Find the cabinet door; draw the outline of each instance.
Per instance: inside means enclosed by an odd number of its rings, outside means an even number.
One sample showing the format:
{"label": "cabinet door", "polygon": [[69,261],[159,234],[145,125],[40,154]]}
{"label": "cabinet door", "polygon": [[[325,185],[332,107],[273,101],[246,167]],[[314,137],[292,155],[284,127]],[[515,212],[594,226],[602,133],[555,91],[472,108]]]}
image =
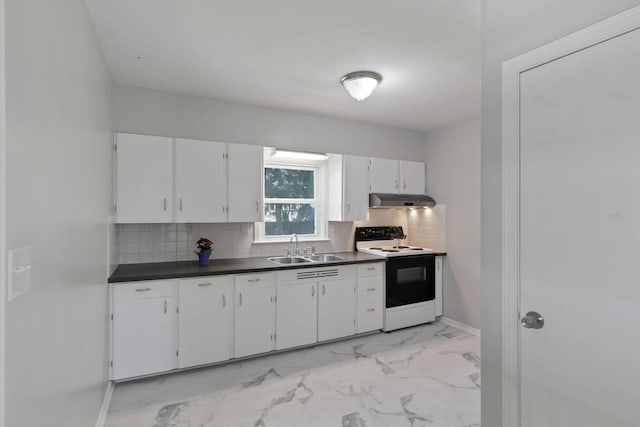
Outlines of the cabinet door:
{"label": "cabinet door", "polygon": [[262,181],[263,167],[262,162],[263,150],[261,146],[238,144],[228,144],[228,222],[263,222],[262,205]]}
{"label": "cabinet door", "polygon": [[425,165],[423,162],[405,161],[399,161],[400,173],[400,181],[401,185],[400,189],[400,193],[405,194],[425,194]]}
{"label": "cabinet door", "polygon": [[175,139],[175,177],[176,199],[175,207],[176,217],[176,222],[204,223],[217,222],[226,222],[227,217],[226,210],[227,195],[226,190],[226,163],[224,157],[226,144],[217,142],[183,139]]}
{"label": "cabinet door", "polygon": [[272,351],[275,347],[275,319],[274,284],[272,276],[263,274],[243,275],[236,276],[234,304],[235,308],[234,312],[235,326],[234,353],[235,357],[240,357]]}
{"label": "cabinet door", "polygon": [[318,341],[328,340],[355,334],[356,286],[356,280],[351,278],[331,281],[324,281],[319,283],[318,326]]}
{"label": "cabinet door", "polygon": [[369,171],[368,175],[369,179],[370,193],[398,193],[400,184],[399,179],[399,162],[395,160],[375,158],[370,158]]}
{"label": "cabinet door", "polygon": [[[171,296],[155,296],[147,298],[135,295],[135,298],[113,301],[113,322],[112,355],[113,365],[112,378],[116,380],[126,378],[154,373],[168,371],[177,367],[175,330],[176,312],[175,299]],[[150,289],[153,295],[153,285],[141,285],[141,289]]]}
{"label": "cabinet door", "polygon": [[178,299],[179,303],[178,320],[178,366],[181,368],[217,362],[230,359],[233,354],[233,281],[231,275],[178,280]]}
{"label": "cabinet door", "polygon": [[435,307],[436,316],[443,316],[443,279],[442,281],[443,273],[443,267],[444,257],[435,257],[435,291],[436,295],[435,300],[436,309]]}
{"label": "cabinet door", "polygon": [[317,339],[317,282],[298,283],[294,283],[278,284],[277,289],[276,318],[276,349],[282,349],[314,343]]}
{"label": "cabinet door", "polygon": [[116,218],[118,223],[168,223],[173,221],[173,138],[119,133],[115,136],[117,141],[116,158]]}
{"label": "cabinet door", "polygon": [[343,221],[357,221],[361,220],[366,221],[368,218],[368,209],[369,205],[368,194],[368,159],[363,157],[347,155],[343,155],[344,166],[343,173]]}

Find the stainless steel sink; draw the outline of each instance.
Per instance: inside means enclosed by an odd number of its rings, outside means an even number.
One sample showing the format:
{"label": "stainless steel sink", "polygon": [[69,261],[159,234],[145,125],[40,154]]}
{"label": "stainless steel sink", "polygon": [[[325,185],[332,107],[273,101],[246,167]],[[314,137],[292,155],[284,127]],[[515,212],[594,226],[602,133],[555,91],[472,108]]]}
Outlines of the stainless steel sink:
{"label": "stainless steel sink", "polygon": [[322,254],[318,255],[311,255],[304,257],[312,261],[317,262],[324,262],[335,261],[344,260],[344,258],[339,256],[328,254]]}
{"label": "stainless steel sink", "polygon": [[268,258],[268,261],[270,261],[277,264],[295,264],[308,263],[313,262],[309,259],[297,256],[293,257],[278,257]]}

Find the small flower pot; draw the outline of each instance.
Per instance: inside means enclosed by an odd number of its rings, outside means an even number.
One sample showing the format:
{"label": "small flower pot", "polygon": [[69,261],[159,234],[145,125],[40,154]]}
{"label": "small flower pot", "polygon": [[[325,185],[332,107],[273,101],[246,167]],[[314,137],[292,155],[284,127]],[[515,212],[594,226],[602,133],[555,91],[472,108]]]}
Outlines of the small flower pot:
{"label": "small flower pot", "polygon": [[207,266],[209,263],[209,258],[212,252],[211,250],[204,250],[199,253],[198,252],[199,261],[199,265],[202,266]]}

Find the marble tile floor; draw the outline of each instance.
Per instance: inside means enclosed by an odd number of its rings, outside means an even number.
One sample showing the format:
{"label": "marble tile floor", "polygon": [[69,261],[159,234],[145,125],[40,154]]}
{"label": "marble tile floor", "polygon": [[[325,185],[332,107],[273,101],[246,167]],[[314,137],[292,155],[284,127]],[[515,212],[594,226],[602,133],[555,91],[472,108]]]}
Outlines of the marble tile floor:
{"label": "marble tile floor", "polygon": [[232,363],[125,383],[117,383],[106,423],[106,427],[341,427],[421,427],[480,427],[480,338],[438,322],[428,324],[389,333],[380,333]]}

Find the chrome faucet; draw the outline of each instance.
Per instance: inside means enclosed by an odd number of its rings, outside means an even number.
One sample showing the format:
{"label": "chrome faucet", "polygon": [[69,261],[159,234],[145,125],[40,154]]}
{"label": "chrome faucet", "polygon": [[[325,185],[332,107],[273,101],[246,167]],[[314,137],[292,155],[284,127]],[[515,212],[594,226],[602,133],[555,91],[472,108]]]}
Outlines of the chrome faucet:
{"label": "chrome faucet", "polygon": [[295,233],[291,235],[290,239],[290,243],[292,243],[295,237],[295,252],[294,252],[296,256],[300,255],[299,244],[298,235]]}

